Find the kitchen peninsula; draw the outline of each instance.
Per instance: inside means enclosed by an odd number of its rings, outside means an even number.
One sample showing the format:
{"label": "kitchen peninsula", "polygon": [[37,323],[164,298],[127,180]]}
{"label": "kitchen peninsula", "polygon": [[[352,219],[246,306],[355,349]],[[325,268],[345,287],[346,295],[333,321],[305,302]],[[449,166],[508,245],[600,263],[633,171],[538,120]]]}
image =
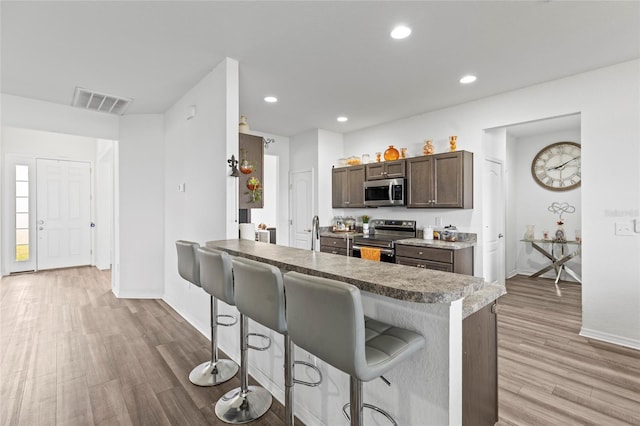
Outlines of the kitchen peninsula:
{"label": "kitchen peninsula", "polygon": [[[386,377],[393,385],[389,387],[379,379],[364,384],[364,401],[376,405],[393,413],[400,425],[455,425],[463,423],[463,321],[477,312],[490,310],[495,300],[504,293],[504,287],[486,284],[482,278],[393,264],[374,262],[360,259],[245,240],[223,240],[206,242],[207,247],[223,250],[234,256],[244,257],[279,267],[283,273],[291,271],[332,279],[352,284],[361,289],[364,311],[367,316],[416,331],[424,335],[427,342],[426,347],[411,360],[399,366]],[[348,376],[321,362],[319,364],[326,378],[321,387],[308,389],[298,385],[296,392],[296,414],[307,424],[339,424],[342,420],[341,406],[349,399]],[[284,389],[279,361],[274,361],[269,371],[250,371],[256,377],[266,378],[270,383],[263,383],[278,399],[282,399]],[[309,355],[297,348],[295,356],[302,360]],[[498,390],[484,389],[484,394]]]}

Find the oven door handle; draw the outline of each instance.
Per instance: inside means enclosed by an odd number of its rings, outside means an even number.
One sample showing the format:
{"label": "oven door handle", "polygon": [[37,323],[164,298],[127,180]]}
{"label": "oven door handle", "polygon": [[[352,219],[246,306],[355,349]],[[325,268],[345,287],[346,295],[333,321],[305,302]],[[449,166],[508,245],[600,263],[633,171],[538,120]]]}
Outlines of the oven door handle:
{"label": "oven door handle", "polygon": [[[389,256],[393,256],[394,254],[394,250],[391,249],[379,248],[381,252],[381,253]],[[360,249],[364,246],[353,245],[352,248],[354,250],[360,251]],[[370,247],[373,248],[377,248],[379,247]]]}

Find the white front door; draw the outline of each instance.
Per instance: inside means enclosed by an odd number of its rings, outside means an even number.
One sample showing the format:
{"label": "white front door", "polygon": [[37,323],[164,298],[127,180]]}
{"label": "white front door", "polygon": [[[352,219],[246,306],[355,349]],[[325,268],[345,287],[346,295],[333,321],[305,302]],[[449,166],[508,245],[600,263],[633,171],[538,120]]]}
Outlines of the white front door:
{"label": "white front door", "polygon": [[37,247],[37,270],[86,265],[91,264],[91,220],[90,197],[90,164],[83,162],[37,159],[37,234],[38,238]]}
{"label": "white front door", "polygon": [[311,249],[311,229],[314,212],[314,204],[313,170],[306,170],[304,171],[295,171],[290,173],[290,204],[291,208],[290,223],[290,246],[305,249]]}
{"label": "white front door", "polygon": [[503,177],[503,164],[499,161],[487,159],[485,163],[484,190],[484,229],[483,238],[485,242],[484,261],[484,277],[487,282],[494,283],[505,284],[505,256],[504,247],[505,211]]}

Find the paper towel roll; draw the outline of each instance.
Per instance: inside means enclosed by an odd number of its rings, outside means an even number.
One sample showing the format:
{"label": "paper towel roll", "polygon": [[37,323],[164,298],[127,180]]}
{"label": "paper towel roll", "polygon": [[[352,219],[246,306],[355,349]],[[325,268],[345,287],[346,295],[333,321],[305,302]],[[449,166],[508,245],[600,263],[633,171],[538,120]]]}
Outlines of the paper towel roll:
{"label": "paper towel roll", "polygon": [[255,224],[251,223],[241,223],[240,225],[239,223],[240,229],[240,239],[253,240],[255,240]]}

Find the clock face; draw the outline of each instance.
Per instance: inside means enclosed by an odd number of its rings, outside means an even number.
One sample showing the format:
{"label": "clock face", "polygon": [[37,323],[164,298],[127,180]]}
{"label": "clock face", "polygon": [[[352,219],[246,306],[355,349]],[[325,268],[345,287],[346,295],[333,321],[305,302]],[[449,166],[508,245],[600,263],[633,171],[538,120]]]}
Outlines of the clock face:
{"label": "clock face", "polygon": [[564,191],[576,188],[581,184],[581,148],[579,144],[572,142],[557,142],[542,149],[533,159],[531,169],[532,175],[534,179],[538,184],[547,189],[557,191]]}

